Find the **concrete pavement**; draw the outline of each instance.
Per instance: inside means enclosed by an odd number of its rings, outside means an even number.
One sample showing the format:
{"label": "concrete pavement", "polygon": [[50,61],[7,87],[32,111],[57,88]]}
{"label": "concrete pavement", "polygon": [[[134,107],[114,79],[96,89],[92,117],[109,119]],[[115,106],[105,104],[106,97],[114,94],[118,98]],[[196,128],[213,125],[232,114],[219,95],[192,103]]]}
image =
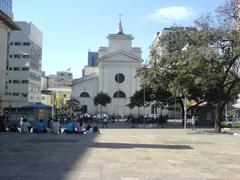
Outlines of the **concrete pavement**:
{"label": "concrete pavement", "polygon": [[102,133],[99,135],[69,135],[63,134],[59,135],[47,134],[28,134],[0,133],[0,179],[5,180],[18,180],[22,179],[47,180],[75,180],[79,179],[108,180],[145,180],[178,179],[182,180],[189,179],[205,179],[209,180],[222,179],[240,180],[240,136],[235,136],[227,134],[217,134],[213,133],[209,130],[199,130],[195,131],[179,129],[101,129]]}

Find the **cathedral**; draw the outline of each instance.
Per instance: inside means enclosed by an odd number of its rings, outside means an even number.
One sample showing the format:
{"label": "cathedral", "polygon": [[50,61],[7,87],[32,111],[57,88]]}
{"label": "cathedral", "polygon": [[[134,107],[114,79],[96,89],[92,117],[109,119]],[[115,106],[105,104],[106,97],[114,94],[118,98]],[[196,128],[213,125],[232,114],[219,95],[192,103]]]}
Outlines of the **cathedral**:
{"label": "cathedral", "polygon": [[100,109],[94,105],[94,98],[98,93],[103,92],[108,94],[112,98],[112,102],[103,108],[103,112],[110,115],[112,114],[121,115],[137,114],[137,108],[131,109],[126,105],[130,103],[130,97],[136,92],[134,91],[140,90],[140,79],[136,76],[136,72],[138,68],[140,68],[143,61],[141,57],[142,52],[140,47],[132,47],[132,40],[135,38],[130,34],[125,34],[123,30],[121,20],[119,23],[118,29],[116,34],[110,34],[107,36],[108,42],[108,47],[100,47],[98,51],[97,67],[91,69],[91,71],[86,70],[87,74],[80,78],[73,81],[72,86],[72,96],[80,101],[82,106],[88,114],[94,114],[99,113]]}

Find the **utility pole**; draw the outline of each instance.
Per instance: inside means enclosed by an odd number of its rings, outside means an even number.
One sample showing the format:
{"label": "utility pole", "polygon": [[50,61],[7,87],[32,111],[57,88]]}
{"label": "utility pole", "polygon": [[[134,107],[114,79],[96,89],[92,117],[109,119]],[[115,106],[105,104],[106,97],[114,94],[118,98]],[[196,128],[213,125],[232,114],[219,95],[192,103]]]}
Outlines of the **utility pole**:
{"label": "utility pole", "polygon": [[188,128],[187,127],[187,99],[185,95],[184,102],[184,129]]}

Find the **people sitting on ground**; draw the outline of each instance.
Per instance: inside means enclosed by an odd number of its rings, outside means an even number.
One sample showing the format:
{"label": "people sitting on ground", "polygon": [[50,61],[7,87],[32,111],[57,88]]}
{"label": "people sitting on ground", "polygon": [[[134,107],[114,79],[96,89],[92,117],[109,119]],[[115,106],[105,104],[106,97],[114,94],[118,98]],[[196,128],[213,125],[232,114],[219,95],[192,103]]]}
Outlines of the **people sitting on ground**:
{"label": "people sitting on ground", "polygon": [[16,124],[12,124],[14,125],[9,125],[8,128],[8,132],[20,132],[17,127]]}
{"label": "people sitting on ground", "polygon": [[54,134],[61,134],[61,126],[59,122],[58,123],[58,119],[54,119],[53,124],[52,122],[52,127],[51,132]]}
{"label": "people sitting on ground", "polygon": [[27,120],[25,117],[22,121],[21,126],[21,133],[30,133],[31,131],[32,126],[31,125]]}
{"label": "people sitting on ground", "polygon": [[0,119],[0,132],[6,132],[5,124],[4,120],[4,116],[1,116]]}
{"label": "people sitting on ground", "polygon": [[68,134],[72,134],[75,133],[75,127],[72,121],[69,120],[67,124],[66,129],[63,131]]}
{"label": "people sitting on ground", "polygon": [[47,128],[52,129],[53,120],[54,119],[50,118],[49,119],[47,122]]}
{"label": "people sitting on ground", "polygon": [[76,123],[76,127],[77,133],[82,134],[84,133],[85,129],[85,124],[83,120],[81,119],[79,119]]}
{"label": "people sitting on ground", "polygon": [[94,126],[92,130],[93,134],[100,134],[100,128],[99,130],[98,126]]}
{"label": "people sitting on ground", "polygon": [[86,130],[85,129],[84,134],[93,134],[93,127],[92,129],[91,125],[87,125]]}
{"label": "people sitting on ground", "polygon": [[33,132],[38,133],[47,133],[47,130],[43,120],[41,118],[38,123],[37,122],[36,127],[33,131]]}

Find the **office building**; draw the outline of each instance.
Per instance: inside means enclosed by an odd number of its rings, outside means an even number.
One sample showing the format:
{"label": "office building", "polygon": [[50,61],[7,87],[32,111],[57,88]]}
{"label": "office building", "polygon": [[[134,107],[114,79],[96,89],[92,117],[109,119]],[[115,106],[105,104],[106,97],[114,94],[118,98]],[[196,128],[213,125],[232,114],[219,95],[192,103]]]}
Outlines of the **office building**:
{"label": "office building", "polygon": [[12,0],[0,0],[0,10],[5,14],[12,19],[13,19],[12,4]]}
{"label": "office building", "polygon": [[21,31],[12,31],[10,34],[9,62],[8,71],[8,88],[7,92],[8,98],[8,102],[7,100],[8,107],[12,107],[16,108],[21,107],[31,102],[41,102],[41,94],[40,90],[41,84],[42,62],[42,33],[36,26],[31,23],[25,22],[17,22],[17,24],[21,29]]}
{"label": "office building", "polygon": [[5,95],[7,88],[8,88],[6,83],[8,75],[7,72],[8,64],[9,38],[9,32],[12,30],[18,30],[20,29],[17,24],[13,21],[12,5],[12,1],[10,0],[0,0],[0,115],[4,114],[3,113],[3,108],[5,107],[6,95]]}
{"label": "office building", "polygon": [[88,54],[88,66],[93,67],[97,67],[98,63],[97,62],[98,56],[98,52],[93,52],[89,51]]}

